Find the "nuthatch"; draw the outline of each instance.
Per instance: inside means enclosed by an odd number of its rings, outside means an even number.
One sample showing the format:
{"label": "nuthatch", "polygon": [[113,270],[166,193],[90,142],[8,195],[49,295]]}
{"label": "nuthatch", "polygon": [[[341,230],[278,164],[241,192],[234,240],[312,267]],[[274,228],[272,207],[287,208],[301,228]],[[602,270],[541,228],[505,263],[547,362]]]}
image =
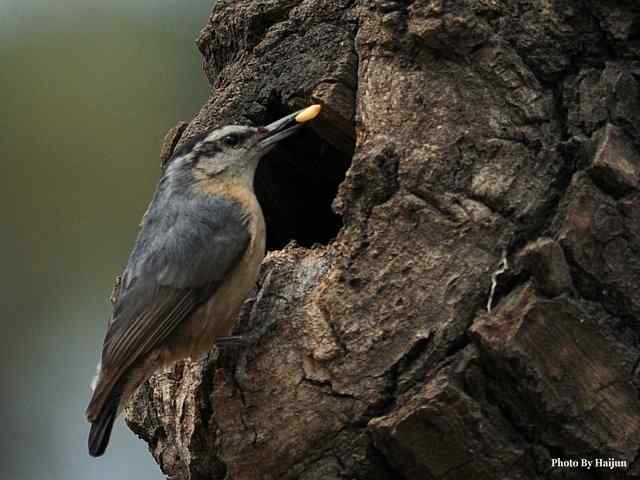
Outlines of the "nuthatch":
{"label": "nuthatch", "polygon": [[229,335],[241,305],[254,283],[265,252],[265,221],[253,189],[253,179],[259,160],[280,141],[297,131],[303,123],[312,119],[319,113],[320,105],[315,105],[285,117],[264,127],[226,126],[196,138],[177,151],[162,176],[122,276],[105,339],[92,397],[85,414],[91,425],[88,444],[90,456],[101,456],[106,449],[114,421],[125,402],[145,380],[161,367],[181,359],[198,356],[210,350],[216,340]]}

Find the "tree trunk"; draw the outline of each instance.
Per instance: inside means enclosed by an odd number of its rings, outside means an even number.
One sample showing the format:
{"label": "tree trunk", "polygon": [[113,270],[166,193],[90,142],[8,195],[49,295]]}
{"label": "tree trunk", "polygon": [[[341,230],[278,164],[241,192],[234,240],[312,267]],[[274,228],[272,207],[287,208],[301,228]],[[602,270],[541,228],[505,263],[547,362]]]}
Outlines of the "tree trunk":
{"label": "tree trunk", "polygon": [[[267,219],[269,249],[254,297],[246,302],[237,329],[253,340],[251,347],[218,351],[199,361],[181,363],[157,375],[141,388],[128,410],[128,425],[146,441],[165,474],[177,479],[460,479],[625,478],[640,474],[640,373],[640,192],[640,5],[635,1],[567,0],[367,0],[219,0],[198,40],[213,94],[194,120],[173,130],[163,153],[199,131],[229,123],[262,124],[312,102],[324,105],[321,118],[262,162],[255,184]],[[560,468],[551,465],[554,458],[627,461],[627,468]]]}

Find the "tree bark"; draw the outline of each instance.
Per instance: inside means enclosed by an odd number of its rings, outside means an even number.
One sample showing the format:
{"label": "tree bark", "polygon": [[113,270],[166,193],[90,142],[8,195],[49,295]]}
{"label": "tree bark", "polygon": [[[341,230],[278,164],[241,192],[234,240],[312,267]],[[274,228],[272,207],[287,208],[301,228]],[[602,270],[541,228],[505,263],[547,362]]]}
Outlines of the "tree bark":
{"label": "tree bark", "polygon": [[[131,428],[147,442],[165,474],[175,479],[457,479],[630,478],[640,474],[640,374],[640,192],[640,6],[636,1],[476,0],[355,1],[351,0],[219,0],[198,41],[213,94],[193,121],[174,130],[163,153],[197,132],[233,122],[259,124],[314,101],[324,104],[322,118],[312,126],[308,150],[293,143],[281,151],[307,170],[288,180],[298,191],[278,184],[278,171],[266,167],[257,181],[272,239],[300,241],[269,252],[254,296],[245,305],[236,329],[254,339],[250,348],[212,353],[203,360],[181,363],[153,377],[137,394],[126,415]],[[315,235],[303,236],[313,224],[296,231],[293,224],[304,220],[306,202],[295,200],[306,188],[331,203],[330,183],[312,183],[337,171],[345,173],[332,206],[343,219],[335,240],[312,246]],[[627,468],[558,469],[551,466],[553,458],[612,458],[629,463]],[[322,162],[313,161],[313,150],[323,151]]]}

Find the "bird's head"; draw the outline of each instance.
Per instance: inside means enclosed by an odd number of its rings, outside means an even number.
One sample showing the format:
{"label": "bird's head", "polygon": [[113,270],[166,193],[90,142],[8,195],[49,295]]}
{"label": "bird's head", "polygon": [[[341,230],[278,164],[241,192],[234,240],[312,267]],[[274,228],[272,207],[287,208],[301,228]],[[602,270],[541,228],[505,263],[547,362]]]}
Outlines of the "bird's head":
{"label": "bird's head", "polygon": [[274,148],[276,144],[296,132],[306,122],[316,117],[320,110],[320,105],[315,105],[293,113],[263,127],[257,127],[233,125],[220,128],[194,138],[179,149],[168,166],[165,176],[180,181],[194,182],[243,181],[252,183],[256,168],[260,159]]}

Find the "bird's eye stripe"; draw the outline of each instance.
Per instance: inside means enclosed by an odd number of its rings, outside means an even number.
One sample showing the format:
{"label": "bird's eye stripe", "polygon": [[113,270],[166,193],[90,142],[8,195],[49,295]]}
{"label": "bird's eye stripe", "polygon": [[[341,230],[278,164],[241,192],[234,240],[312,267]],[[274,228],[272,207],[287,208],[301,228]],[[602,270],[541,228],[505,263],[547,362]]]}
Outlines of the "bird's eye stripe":
{"label": "bird's eye stripe", "polygon": [[249,138],[253,136],[254,132],[250,131],[246,131],[248,132],[236,132],[230,133],[224,136],[220,139],[224,144],[224,140],[229,137],[234,137],[236,141],[236,144],[240,144],[242,143]]}
{"label": "bird's eye stripe", "polygon": [[207,133],[203,133],[193,137],[189,140],[184,143],[180,148],[176,149],[173,154],[172,159],[178,158],[192,152],[195,147],[197,147],[208,134]]}
{"label": "bird's eye stripe", "polygon": [[239,136],[235,134],[229,134],[222,138],[223,143],[230,146],[233,146],[238,144],[240,140]]}

